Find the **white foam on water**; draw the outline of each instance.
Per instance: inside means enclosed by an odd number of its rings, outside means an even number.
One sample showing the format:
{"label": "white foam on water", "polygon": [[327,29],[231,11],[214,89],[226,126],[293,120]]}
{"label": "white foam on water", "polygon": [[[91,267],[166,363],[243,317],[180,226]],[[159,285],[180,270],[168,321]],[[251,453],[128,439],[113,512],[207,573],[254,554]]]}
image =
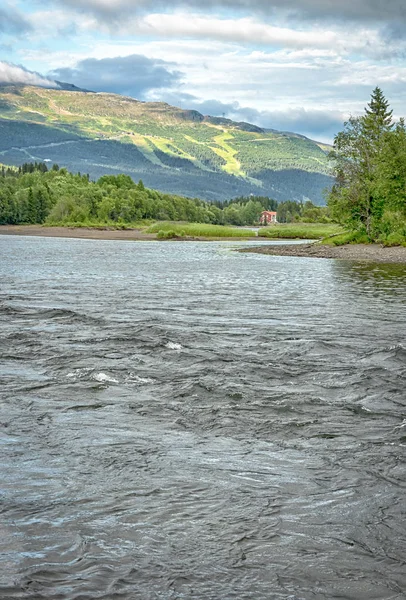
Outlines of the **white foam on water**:
{"label": "white foam on water", "polygon": [[90,371],[92,370],[89,368],[78,368],[73,371],[66,374],[66,377],[71,379],[73,378],[77,379],[81,379],[87,377],[88,377]]}
{"label": "white foam on water", "polygon": [[131,377],[131,380],[141,384],[149,384],[154,382],[154,380],[150,378],[144,378],[137,375]]}
{"label": "white foam on water", "polygon": [[93,378],[95,380],[102,383],[118,383],[118,380],[115,379],[104,373],[101,372],[94,375]]}
{"label": "white foam on water", "polygon": [[169,349],[178,351],[182,350],[182,345],[178,343],[171,342],[167,342],[169,343],[165,344],[165,347]]}

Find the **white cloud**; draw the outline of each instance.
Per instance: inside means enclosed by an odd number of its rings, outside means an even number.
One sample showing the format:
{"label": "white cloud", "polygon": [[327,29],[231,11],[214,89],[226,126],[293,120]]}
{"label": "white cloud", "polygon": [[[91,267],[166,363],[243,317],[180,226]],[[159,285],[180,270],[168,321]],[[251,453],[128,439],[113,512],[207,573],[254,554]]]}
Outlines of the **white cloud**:
{"label": "white cloud", "polygon": [[38,73],[30,71],[21,66],[12,64],[6,62],[0,61],[0,83],[7,84],[22,84],[46,87],[52,87],[57,88],[58,86],[54,81],[44,77]]}
{"label": "white cloud", "polygon": [[365,62],[360,62],[351,65],[351,68],[338,79],[334,84],[338,86],[367,86],[372,87],[379,85],[383,87],[388,84],[395,85],[400,85],[404,86],[406,82],[406,66],[371,65]]}
{"label": "white cloud", "polygon": [[[299,17],[290,20],[271,10],[271,6],[307,7],[308,11],[324,4],[348,14],[373,14],[372,3],[376,14],[381,3],[368,0],[296,0],[254,0],[252,11],[247,0],[207,0],[204,6],[194,0],[165,2],[146,0],[58,0],[64,6],[54,11],[48,10],[57,0],[45,0],[41,10],[27,14],[30,29],[25,42],[17,45],[18,59],[35,71],[53,72],[70,77],[81,77],[79,86],[90,89],[102,89],[108,73],[108,65],[123,63],[125,57],[140,55],[151,61],[164,61],[169,71],[182,72],[182,77],[174,78],[158,90],[139,81],[126,81],[128,76],[120,78],[113,68],[115,91],[133,94],[140,98],[181,102],[184,107],[227,106],[227,117],[254,121],[259,124],[276,122],[274,127],[297,128],[310,135],[303,125],[306,119],[319,138],[323,127],[330,133],[341,117],[361,113],[374,86],[381,85],[396,114],[403,114],[406,101],[406,39],[399,19],[399,34],[395,37],[388,24],[375,22],[366,18],[350,24],[333,18],[327,21],[317,17],[313,21]],[[94,65],[88,59],[98,59],[100,69],[91,81],[91,69],[79,71],[80,63]],[[387,0],[388,11],[395,10],[395,2]],[[216,14],[215,10],[222,7],[227,9]],[[248,10],[235,11],[237,5]]]}
{"label": "white cloud", "polygon": [[80,61],[73,67],[64,67],[54,70],[49,74],[53,79],[70,83],[83,88],[103,92],[119,93],[137,98],[142,97],[150,89],[169,88],[178,83],[181,78],[182,74],[175,70],[169,69],[170,65],[162,60],[150,59],[138,53],[123,57],[105,58],[101,59],[89,58]]}
{"label": "white cloud", "polygon": [[222,18],[189,12],[161,13],[152,13],[145,15],[129,14],[125,20],[117,22],[113,19],[100,21],[94,15],[82,14],[64,10],[44,11],[33,12],[28,18],[30,26],[37,36],[57,36],[59,32],[73,30],[84,35],[97,33],[111,36],[111,41],[130,37],[163,39],[214,40],[218,42],[233,43],[248,47],[252,45],[296,50],[303,53],[322,50],[344,56],[354,53],[380,59],[402,56],[406,53],[406,41],[397,36],[391,40],[387,30],[381,31],[375,27],[358,26],[350,29],[342,24],[331,24],[328,28],[316,23],[303,22],[300,26],[283,27],[275,25],[275,18],[272,23],[252,17],[235,18]]}
{"label": "white cloud", "polygon": [[[337,19],[357,21],[394,22],[401,22],[406,20],[406,12],[403,0],[387,0],[383,3],[379,0],[334,0],[206,0],[203,6],[201,0],[172,0],[171,7],[190,7],[209,10],[230,10],[246,12],[250,14],[270,15],[277,11],[282,11],[305,18],[329,20]],[[60,4],[78,9],[84,12],[89,12],[97,15],[99,19],[108,21],[122,19],[126,20],[132,15],[145,11],[150,11],[158,6],[163,6],[167,9],[167,2],[163,0],[59,0]]]}
{"label": "white cloud", "polygon": [[100,30],[100,26],[97,20],[93,16],[81,15],[79,19],[77,14],[71,12],[63,9],[56,9],[52,10],[42,10],[31,13],[26,18],[31,28],[32,32],[31,39],[49,37],[60,37],[63,32],[71,29],[79,33],[83,33]]}
{"label": "white cloud", "polygon": [[312,31],[301,31],[293,29],[271,26],[251,18],[231,19],[220,19],[212,17],[177,13],[179,14],[151,14],[139,20],[136,26],[137,31],[153,35],[179,37],[189,36],[195,39],[208,38],[225,41],[295,47],[309,46],[314,47],[330,47],[339,42],[337,34],[331,31],[321,30],[316,33]]}

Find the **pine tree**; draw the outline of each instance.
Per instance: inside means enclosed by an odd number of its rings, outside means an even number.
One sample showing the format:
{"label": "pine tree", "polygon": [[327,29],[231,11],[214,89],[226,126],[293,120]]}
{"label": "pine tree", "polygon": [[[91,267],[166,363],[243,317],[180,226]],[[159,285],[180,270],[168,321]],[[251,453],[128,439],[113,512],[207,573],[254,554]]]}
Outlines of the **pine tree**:
{"label": "pine tree", "polygon": [[363,118],[363,125],[365,134],[368,134],[376,139],[380,139],[385,131],[390,131],[393,127],[393,121],[392,119],[393,111],[389,109],[389,103],[384,96],[382,90],[378,87],[376,87],[371,94],[371,100],[365,109],[365,114]]}

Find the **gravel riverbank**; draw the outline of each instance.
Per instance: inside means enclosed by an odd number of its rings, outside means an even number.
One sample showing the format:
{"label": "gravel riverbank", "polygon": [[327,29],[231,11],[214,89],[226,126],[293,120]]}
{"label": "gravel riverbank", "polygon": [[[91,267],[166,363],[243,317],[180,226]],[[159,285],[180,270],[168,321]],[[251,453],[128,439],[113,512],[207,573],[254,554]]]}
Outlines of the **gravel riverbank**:
{"label": "gravel riverbank", "polygon": [[251,252],[263,254],[282,256],[305,257],[340,259],[356,261],[366,261],[388,263],[397,263],[406,264],[406,247],[384,247],[378,244],[353,244],[341,246],[333,246],[317,244],[310,244],[286,245],[276,245],[258,246],[240,250],[240,252]]}

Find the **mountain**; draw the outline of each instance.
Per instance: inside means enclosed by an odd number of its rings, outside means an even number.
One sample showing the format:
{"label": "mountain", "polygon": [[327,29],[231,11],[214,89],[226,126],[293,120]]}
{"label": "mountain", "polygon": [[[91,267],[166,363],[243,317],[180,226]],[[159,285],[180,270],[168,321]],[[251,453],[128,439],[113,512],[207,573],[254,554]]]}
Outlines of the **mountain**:
{"label": "mountain", "polygon": [[77,89],[52,89],[21,85],[2,85],[0,89],[0,162],[15,165],[30,161],[44,161],[65,166],[71,170],[89,174],[93,179],[105,174],[127,173],[135,180],[142,179],[146,186],[173,193],[210,200],[223,200],[242,195],[267,195],[279,200],[311,200],[317,204],[324,204],[323,190],[332,184],[325,146],[300,135],[263,129],[252,124],[203,115],[196,110],[185,110],[162,103],[149,103],[114,94],[88,92]]}
{"label": "mountain", "polygon": [[90,90],[85,89],[78,87],[73,84],[59,81],[55,79],[55,83],[57,84],[59,89],[68,91],[77,92],[90,92]]}

